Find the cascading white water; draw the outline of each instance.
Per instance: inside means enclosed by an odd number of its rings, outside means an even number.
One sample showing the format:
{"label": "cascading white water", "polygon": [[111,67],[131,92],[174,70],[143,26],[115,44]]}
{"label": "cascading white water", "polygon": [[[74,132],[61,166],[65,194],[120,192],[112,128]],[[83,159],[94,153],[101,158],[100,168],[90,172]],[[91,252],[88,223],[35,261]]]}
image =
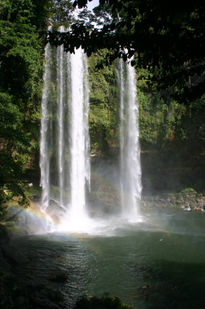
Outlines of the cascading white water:
{"label": "cascading white water", "polygon": [[[58,167],[59,189],[59,194],[60,196],[59,201],[61,206],[63,203],[64,181],[64,164],[63,160],[64,142],[64,123],[63,118],[64,90],[64,73],[63,66],[64,50],[63,45],[62,45],[57,48],[57,102],[57,109],[58,137]],[[63,31],[63,27],[61,27],[60,30]]]}
{"label": "cascading white water", "polygon": [[42,199],[41,203],[42,207],[44,210],[48,207],[49,203],[50,189],[50,171],[49,173],[50,166],[50,162],[48,146],[48,141],[47,137],[49,128],[48,112],[49,92],[49,83],[51,79],[51,48],[49,43],[48,43],[45,48],[45,61],[44,76],[43,78],[44,84],[42,96],[42,101],[41,105],[42,107],[41,128],[40,137],[41,135],[40,144],[40,162],[41,176],[41,180],[40,184],[42,188]]}
{"label": "cascading white water", "polygon": [[[89,110],[89,93],[87,57],[81,48],[75,50],[75,54],[65,53],[63,46],[51,47],[48,43],[45,49],[46,62],[45,60],[44,85],[42,99],[41,137],[40,144],[40,160],[42,195],[42,209],[53,218],[58,221],[60,230],[95,233],[98,229],[104,229],[109,226],[118,225],[112,218],[107,221],[90,219],[86,205],[86,191],[90,189],[90,145],[88,120]],[[139,218],[138,202],[141,195],[141,176],[138,119],[138,109],[136,95],[136,81],[134,68],[120,61],[118,70],[120,98],[120,165],[121,175],[120,179],[121,193],[122,219],[135,220]],[[59,31],[66,31],[61,27]]]}
{"label": "cascading white water", "polygon": [[139,136],[138,113],[136,82],[136,73],[134,67],[132,67],[130,63],[123,63],[122,58],[119,61],[119,70],[118,74],[120,97],[120,176],[121,198],[122,213],[123,217],[134,220],[138,218],[139,214],[139,201],[141,197],[142,186],[141,183],[141,176],[140,153]]}
{"label": "cascading white water", "polygon": [[123,205],[125,205],[126,201],[125,202],[124,185],[125,163],[125,150],[124,152],[125,144],[125,137],[126,139],[125,132],[125,114],[124,116],[125,108],[125,102],[124,104],[125,97],[124,90],[125,92],[124,72],[124,64],[121,58],[119,61],[119,69],[118,76],[119,90],[120,96],[119,94],[120,112],[120,186],[121,202],[121,206],[123,211]]}
{"label": "cascading white water", "polygon": [[71,141],[71,196],[70,209],[69,213],[72,218],[79,222],[80,217],[86,217],[86,200],[85,193],[86,179],[89,187],[90,179],[90,172],[89,149],[90,144],[89,142],[88,115],[89,111],[88,88],[87,58],[81,49],[77,49],[71,56],[71,111],[70,133]]}
{"label": "cascading white water", "polygon": [[[83,50],[79,48],[74,54],[65,53],[63,45],[52,49],[48,43],[45,50],[46,62],[45,62],[44,85],[42,99],[41,138],[40,145],[40,158],[42,197],[41,207],[50,214],[58,217],[65,227],[69,221],[73,225],[80,222],[79,218],[86,220],[88,217],[86,206],[86,191],[90,186],[90,168],[89,149],[90,145],[88,119],[89,109],[89,92],[88,77],[87,58]],[[60,31],[65,31],[61,26]]]}

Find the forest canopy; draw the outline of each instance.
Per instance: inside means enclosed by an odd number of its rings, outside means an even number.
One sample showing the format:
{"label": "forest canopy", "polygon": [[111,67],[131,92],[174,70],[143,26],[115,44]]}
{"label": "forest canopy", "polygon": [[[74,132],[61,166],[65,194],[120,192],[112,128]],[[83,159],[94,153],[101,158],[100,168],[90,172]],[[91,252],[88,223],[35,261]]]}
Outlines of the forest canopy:
{"label": "forest canopy", "polygon": [[[161,151],[169,141],[192,145],[197,157],[199,153],[203,153],[205,137],[204,112],[205,100],[205,63],[204,59],[205,49],[205,20],[204,1],[198,0],[193,2],[152,0],[148,1],[140,0],[99,0],[100,5],[92,12],[86,9],[89,0],[76,0],[73,7],[72,1],[66,0],[1,0],[0,5],[0,160],[1,164],[0,173],[0,204],[6,202],[15,196],[19,196],[19,203],[26,203],[25,184],[28,180],[26,172],[30,167],[34,156],[36,155],[35,172],[39,173],[38,164],[40,121],[40,111],[43,80],[43,72],[44,50],[47,40],[57,46],[63,44],[67,51],[73,52],[76,47],[83,46],[89,57],[90,99],[90,130],[93,153],[98,153],[104,155],[116,154],[118,130],[117,107],[117,90],[115,77],[114,60],[119,57],[129,61],[135,66],[137,72],[138,86],[138,95],[140,114],[140,137],[142,148],[155,145]],[[78,20],[73,18],[73,8],[78,5],[81,9]],[[68,33],[61,33],[56,30],[61,24],[70,29]],[[47,37],[49,24],[53,29]]]}
{"label": "forest canopy", "polygon": [[[90,22],[78,21],[72,24],[70,30],[67,34],[61,34],[57,32],[50,33],[50,41],[58,45],[63,43],[66,49],[72,52],[75,47],[82,46],[89,55],[99,49],[106,48],[112,51],[109,57],[111,61],[117,57],[123,57],[124,60],[129,59],[134,55],[136,55],[134,62],[138,68],[146,68],[150,73],[150,81],[164,94],[175,97],[178,101],[185,102],[190,102],[200,97],[204,93],[205,85],[205,63],[204,59],[205,49],[205,20],[204,1],[198,0],[189,2],[185,1],[168,1],[170,2],[152,0],[148,1],[140,0],[99,0],[100,6],[94,9],[95,13],[103,18],[108,12],[111,17],[108,24],[106,21],[102,27],[95,27],[91,16]],[[88,0],[77,0],[73,3],[80,8],[87,6]]]}
{"label": "forest canopy", "polygon": [[48,9],[49,1],[45,0],[41,1],[23,0],[3,0],[0,4],[0,160],[1,164],[0,175],[0,203],[4,203],[14,196],[19,196],[19,203],[25,203],[26,199],[24,192],[23,174],[27,163],[33,149],[37,147],[36,138],[38,130],[37,122],[39,110],[41,94],[43,65],[43,54],[42,33],[46,31],[47,25]]}

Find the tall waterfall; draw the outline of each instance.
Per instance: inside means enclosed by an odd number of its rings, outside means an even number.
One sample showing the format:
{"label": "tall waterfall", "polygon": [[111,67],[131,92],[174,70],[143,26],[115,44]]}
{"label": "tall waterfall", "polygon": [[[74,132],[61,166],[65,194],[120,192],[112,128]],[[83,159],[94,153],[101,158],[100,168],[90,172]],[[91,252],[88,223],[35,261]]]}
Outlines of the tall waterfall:
{"label": "tall waterfall", "polygon": [[88,79],[88,75],[87,60],[81,49],[76,51],[75,55],[71,54],[71,92],[72,96],[71,103],[71,123],[70,127],[71,149],[71,207],[70,211],[72,215],[72,217],[79,218],[79,216],[85,216],[86,209],[85,200],[86,202],[85,190],[86,182],[90,187],[90,171],[89,148],[90,148],[88,120],[89,106]]}
{"label": "tall waterfall", "polygon": [[[101,221],[89,217],[86,200],[86,194],[90,188],[90,144],[88,120],[89,116],[89,93],[87,57],[81,48],[77,49],[74,54],[66,53],[63,46],[53,47],[47,44],[45,51],[45,58],[44,85],[42,99],[41,137],[40,144],[40,160],[42,195],[41,207],[54,221],[58,222],[61,230],[84,232],[93,231],[99,228],[103,229],[109,225],[113,226],[113,220]],[[137,98],[136,83],[136,76],[134,68],[129,64],[119,61],[118,75],[120,99],[120,177],[122,217],[127,220],[139,218],[139,202],[141,195],[141,177]]]}
{"label": "tall waterfall", "polygon": [[136,219],[139,215],[139,203],[141,196],[142,187],[141,182],[140,148],[139,141],[138,109],[136,83],[136,73],[134,67],[120,59],[119,64],[118,74],[120,109],[120,180],[121,202],[122,211],[123,217],[130,219]]}
{"label": "tall waterfall", "polygon": [[40,137],[41,135],[40,144],[40,164],[41,176],[41,180],[40,184],[42,188],[42,199],[41,204],[43,209],[47,209],[49,205],[50,195],[50,164],[49,153],[48,138],[49,122],[48,117],[49,113],[48,111],[49,93],[50,95],[49,83],[51,79],[51,48],[49,43],[48,43],[45,48],[45,64],[43,80],[44,84],[42,96],[42,100],[41,105],[42,109],[41,126]]}
{"label": "tall waterfall", "polygon": [[65,53],[63,45],[56,48],[52,47],[48,44],[45,50],[46,61],[45,61],[44,84],[42,99],[42,110],[41,129],[40,152],[41,184],[42,188],[42,209],[52,215],[58,214],[58,218],[66,224],[65,219],[74,221],[82,217],[87,217],[86,202],[86,189],[89,189],[90,183],[90,169],[89,150],[90,146],[88,120],[89,108],[89,98],[88,75],[87,59],[82,49],[75,50],[75,54]]}

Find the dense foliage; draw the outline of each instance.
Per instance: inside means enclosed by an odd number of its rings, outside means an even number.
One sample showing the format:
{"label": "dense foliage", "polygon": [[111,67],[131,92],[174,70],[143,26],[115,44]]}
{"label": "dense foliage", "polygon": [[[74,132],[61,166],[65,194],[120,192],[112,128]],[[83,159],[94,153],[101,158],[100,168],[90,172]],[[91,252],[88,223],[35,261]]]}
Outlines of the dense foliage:
{"label": "dense foliage", "polygon": [[[204,58],[205,48],[204,44],[205,34],[204,28],[205,21],[204,4],[204,0],[198,0],[187,3],[187,1],[171,1],[167,2],[154,0],[148,1],[139,0],[135,1],[131,0],[127,1],[119,0],[100,0],[102,18],[107,16],[106,11],[113,17],[109,19],[104,18],[104,25],[96,28],[92,22],[93,18],[90,19],[92,23],[78,21],[72,25],[69,33],[65,34],[53,33],[50,37],[51,41],[57,44],[62,41],[67,49],[73,51],[75,47],[83,46],[89,55],[100,48],[107,48],[113,51],[111,59],[121,56],[125,59],[132,57],[137,52],[136,62],[138,67],[144,68],[148,68],[151,73],[150,78],[152,82],[156,82],[158,90],[165,92],[179,101],[185,101],[189,102],[200,97],[204,93],[205,79],[204,71],[205,67]],[[75,2],[80,7],[85,6],[89,0],[76,0]],[[95,12],[99,11],[99,7]]]}
{"label": "dense foliage", "polygon": [[[180,165],[182,161],[187,166],[192,166],[198,163],[203,167],[203,157],[205,141],[204,107],[205,103],[204,90],[204,11],[202,7],[202,1],[198,1],[184,5],[178,5],[174,2],[166,4],[161,1],[126,1],[100,0],[100,6],[95,9],[95,15],[90,12],[83,10],[78,21],[74,21],[71,14],[73,9],[70,1],[62,0],[2,0],[0,6],[0,160],[1,164],[0,175],[0,204],[5,202],[14,196],[18,196],[18,202],[26,203],[25,188],[25,172],[31,165],[34,156],[38,151],[44,49],[48,20],[48,16],[53,26],[53,31],[49,39],[57,45],[63,42],[67,50],[73,51],[74,47],[83,46],[89,55],[91,155],[107,157],[116,157],[119,147],[118,98],[116,71],[116,62],[109,62],[118,56],[126,59],[136,54],[135,63],[137,72],[138,88],[138,99],[140,108],[140,135],[142,154],[149,152],[157,152],[158,158],[162,158],[164,165]],[[62,24],[67,27],[72,23],[70,33],[59,34],[55,29]],[[76,1],[80,7],[86,5],[87,0]],[[150,162],[150,166],[158,166],[154,157]],[[143,159],[144,171],[148,167],[147,161]],[[94,22],[99,24],[99,28],[93,28]],[[36,163],[35,170],[39,169]]]}
{"label": "dense foliage", "polygon": [[42,62],[43,58],[42,47],[42,34],[45,32],[46,18],[48,10],[48,1],[16,0],[2,0],[0,6],[0,159],[1,163],[0,178],[0,203],[4,202],[15,195],[20,197],[19,202],[24,203],[27,201],[24,193],[23,174],[26,165],[34,148],[37,147],[36,140],[38,129],[36,120],[39,118],[39,111],[42,81]]}
{"label": "dense foliage", "polygon": [[116,152],[116,148],[118,144],[118,140],[117,136],[118,132],[118,107],[116,78],[115,65],[105,66],[98,70],[98,64],[105,59],[108,50],[101,50],[89,57],[89,68],[90,90],[90,129],[92,153],[105,156],[111,156]]}

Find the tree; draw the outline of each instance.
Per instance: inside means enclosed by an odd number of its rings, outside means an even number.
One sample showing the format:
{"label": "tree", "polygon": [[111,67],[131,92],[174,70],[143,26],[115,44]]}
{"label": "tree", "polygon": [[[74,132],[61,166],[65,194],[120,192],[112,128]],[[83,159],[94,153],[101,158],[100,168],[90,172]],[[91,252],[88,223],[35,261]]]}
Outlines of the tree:
{"label": "tree", "polygon": [[[166,2],[161,0],[152,0],[148,1],[140,0],[100,0],[100,7],[102,12],[109,11],[112,18],[109,23],[105,23],[101,28],[97,28],[82,21],[78,21],[73,24],[70,31],[66,34],[60,34],[56,32],[50,34],[50,40],[57,45],[63,43],[66,49],[73,52],[75,47],[81,46],[87,51],[88,55],[100,48],[106,48],[113,51],[111,60],[117,57],[123,57],[124,60],[129,59],[136,54],[135,62],[138,68],[147,68],[151,74],[150,77],[151,82],[156,84],[161,91],[163,95],[173,95],[178,101],[189,102],[201,97],[204,92],[205,86],[205,63],[204,59],[205,49],[205,20],[204,1],[200,0],[189,2],[183,0],[179,2],[175,1]],[[89,0],[76,0],[75,2],[80,8],[86,6]]]}
{"label": "tree", "polygon": [[[19,203],[26,203],[26,197],[24,191],[23,174],[31,152],[34,145],[33,143],[38,127],[37,123],[39,111],[41,92],[41,83],[43,68],[42,64],[43,60],[42,53],[43,49],[42,38],[42,33],[46,33],[46,17],[48,14],[48,0],[41,1],[23,0],[2,0],[0,6],[0,160],[1,164],[0,173],[0,204],[15,196],[19,196]],[[40,16],[38,11],[39,6],[42,8]]]}
{"label": "tree", "polygon": [[50,9],[49,7],[50,15],[50,21],[56,28],[60,23],[60,25],[64,24],[68,26],[72,18],[72,12],[74,8],[71,2],[67,0],[52,0],[50,4]]}

